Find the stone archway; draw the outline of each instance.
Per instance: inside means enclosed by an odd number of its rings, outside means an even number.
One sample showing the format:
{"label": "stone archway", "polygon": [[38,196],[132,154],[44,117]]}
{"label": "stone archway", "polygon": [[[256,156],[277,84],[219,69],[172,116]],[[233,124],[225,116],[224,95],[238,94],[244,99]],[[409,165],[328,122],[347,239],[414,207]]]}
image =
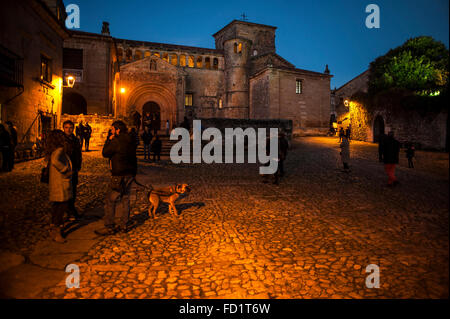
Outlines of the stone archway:
{"label": "stone archway", "polygon": [[385,124],[382,116],[381,115],[377,115],[375,118],[373,126],[373,141],[374,143],[378,143],[380,139],[380,136],[385,133]]}
{"label": "stone archway", "polygon": [[62,105],[62,114],[68,114],[72,115],[87,114],[87,104],[86,100],[81,94],[74,92],[64,92],[63,94]]}
{"label": "stone archway", "polygon": [[[135,106],[136,110],[144,116],[144,106],[148,107],[148,103],[152,101],[154,109],[156,104],[159,107],[159,123],[166,123],[167,119],[172,127],[174,123],[178,123],[177,110],[177,100],[174,92],[168,89],[166,86],[155,83],[147,83],[133,89],[128,98],[126,104],[128,110],[131,106]],[[156,116],[158,112],[154,112]]]}

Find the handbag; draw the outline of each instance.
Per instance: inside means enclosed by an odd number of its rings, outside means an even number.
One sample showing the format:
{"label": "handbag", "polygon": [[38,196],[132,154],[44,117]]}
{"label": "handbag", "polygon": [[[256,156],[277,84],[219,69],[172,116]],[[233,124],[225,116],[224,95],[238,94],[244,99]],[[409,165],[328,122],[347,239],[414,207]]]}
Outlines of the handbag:
{"label": "handbag", "polygon": [[40,182],[48,184],[49,182],[49,175],[50,163],[48,163],[48,165],[42,168],[41,173]]}

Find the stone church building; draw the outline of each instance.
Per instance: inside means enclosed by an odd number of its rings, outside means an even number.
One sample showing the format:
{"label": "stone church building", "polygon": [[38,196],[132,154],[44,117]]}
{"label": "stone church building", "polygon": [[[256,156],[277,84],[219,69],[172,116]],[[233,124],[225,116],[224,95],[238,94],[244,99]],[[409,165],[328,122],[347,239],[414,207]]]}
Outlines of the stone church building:
{"label": "stone church building", "polygon": [[184,117],[203,119],[219,118],[226,119],[279,119],[292,120],[294,132],[316,132],[328,130],[330,117],[330,73],[327,66],[323,73],[299,69],[276,53],[275,42],[276,27],[243,21],[235,20],[213,34],[215,41],[215,49],[114,38],[110,35],[108,23],[104,22],[101,34],[76,31],[71,31],[71,37],[64,40],[63,68],[64,78],[71,74],[77,79],[73,88],[64,87],[62,113],[71,114],[94,114],[128,119],[136,110],[142,114],[150,113],[163,130],[168,119],[171,128],[183,121]]}

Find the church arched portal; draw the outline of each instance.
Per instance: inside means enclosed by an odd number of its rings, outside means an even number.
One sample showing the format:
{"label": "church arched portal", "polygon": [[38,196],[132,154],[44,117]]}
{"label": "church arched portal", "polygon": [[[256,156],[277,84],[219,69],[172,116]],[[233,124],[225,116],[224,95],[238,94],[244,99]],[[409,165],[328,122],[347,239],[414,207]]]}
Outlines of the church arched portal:
{"label": "church arched portal", "polygon": [[149,101],[151,102],[146,102],[143,106],[143,114],[144,120],[147,115],[149,115],[150,116],[152,129],[155,129],[160,130],[161,128],[161,109],[157,102]]}

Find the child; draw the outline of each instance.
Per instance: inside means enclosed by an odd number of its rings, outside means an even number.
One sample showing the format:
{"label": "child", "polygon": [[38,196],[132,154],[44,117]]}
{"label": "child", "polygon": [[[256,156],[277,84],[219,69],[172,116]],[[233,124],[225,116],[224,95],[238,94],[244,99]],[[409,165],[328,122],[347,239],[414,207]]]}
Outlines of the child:
{"label": "child", "polygon": [[405,152],[406,152],[406,156],[408,160],[408,167],[410,168],[414,168],[413,158],[415,155],[415,149],[413,145],[411,144],[409,144]]}

